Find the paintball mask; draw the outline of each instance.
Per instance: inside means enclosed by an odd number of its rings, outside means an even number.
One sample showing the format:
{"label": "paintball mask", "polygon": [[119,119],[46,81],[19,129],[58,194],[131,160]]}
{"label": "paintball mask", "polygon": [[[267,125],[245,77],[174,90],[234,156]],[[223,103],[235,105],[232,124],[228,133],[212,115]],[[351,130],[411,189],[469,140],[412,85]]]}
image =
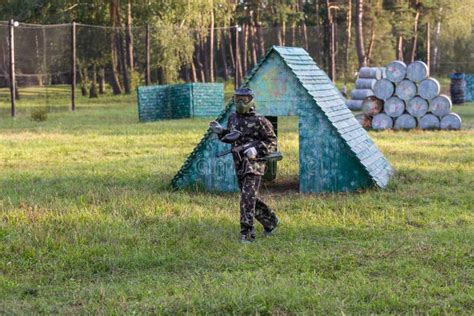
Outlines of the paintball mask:
{"label": "paintball mask", "polygon": [[252,108],[255,108],[254,95],[253,91],[251,89],[245,88],[240,88],[235,90],[233,100],[236,106],[236,112],[240,114],[244,114],[249,113]]}

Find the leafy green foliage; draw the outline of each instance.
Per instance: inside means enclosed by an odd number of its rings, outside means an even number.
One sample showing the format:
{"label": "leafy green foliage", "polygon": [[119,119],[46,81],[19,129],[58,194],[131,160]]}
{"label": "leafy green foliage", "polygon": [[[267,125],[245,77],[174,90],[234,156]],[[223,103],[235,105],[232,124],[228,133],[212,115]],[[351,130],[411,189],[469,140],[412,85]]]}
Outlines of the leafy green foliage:
{"label": "leafy green foliage", "polygon": [[41,122],[42,121],[46,121],[47,119],[48,113],[48,109],[45,107],[35,107],[31,112],[31,117],[33,121]]}

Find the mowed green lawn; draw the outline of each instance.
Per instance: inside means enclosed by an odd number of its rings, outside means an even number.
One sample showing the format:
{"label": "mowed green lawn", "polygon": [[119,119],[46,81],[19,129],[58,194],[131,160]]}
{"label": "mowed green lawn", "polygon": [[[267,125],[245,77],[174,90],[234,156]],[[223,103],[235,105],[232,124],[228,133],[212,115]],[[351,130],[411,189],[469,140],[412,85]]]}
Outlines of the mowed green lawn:
{"label": "mowed green lawn", "polygon": [[[79,98],[77,113],[67,112],[67,93],[61,96],[28,97],[28,90],[22,92],[18,119],[9,118],[5,89],[0,91],[0,314],[71,313],[200,313],[328,314],[407,313],[473,313],[474,227],[474,104],[454,107],[464,120],[463,131],[370,132],[371,136],[396,170],[388,189],[347,194],[302,195],[281,185],[277,190],[268,185],[261,190],[264,197],[276,210],[283,225],[272,238],[261,238],[261,226],[256,244],[244,245],[237,243],[239,229],[238,194],[223,195],[173,191],[168,183],[206,130],[209,119],[190,119],[138,124],[135,97],[104,97],[97,100]],[[280,123],[280,145],[284,154],[279,182],[284,184],[297,178],[297,119],[284,117]],[[32,122],[29,113],[30,109],[47,104],[51,112],[46,122]]]}

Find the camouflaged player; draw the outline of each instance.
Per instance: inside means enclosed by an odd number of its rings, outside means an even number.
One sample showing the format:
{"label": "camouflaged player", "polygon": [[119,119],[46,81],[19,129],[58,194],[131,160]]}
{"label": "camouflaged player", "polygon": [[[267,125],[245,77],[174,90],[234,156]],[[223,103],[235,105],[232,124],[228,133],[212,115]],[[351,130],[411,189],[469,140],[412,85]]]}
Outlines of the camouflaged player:
{"label": "camouflaged player", "polygon": [[[278,223],[278,219],[273,210],[257,197],[262,177],[265,173],[266,163],[260,159],[277,150],[277,139],[271,123],[265,117],[258,115],[255,111],[254,95],[251,89],[241,88],[234,91],[234,102],[236,106],[236,112],[232,113],[228,120],[227,128],[223,128],[219,123],[213,120],[210,124],[211,129],[216,133],[221,141],[232,143],[232,148],[244,147],[246,148],[242,153],[236,152],[232,152],[239,185],[241,191],[240,210],[241,242],[251,242],[255,240],[254,217],[264,226],[264,235],[271,235]],[[226,135],[236,131],[240,132],[238,138],[231,141],[226,141]]]}

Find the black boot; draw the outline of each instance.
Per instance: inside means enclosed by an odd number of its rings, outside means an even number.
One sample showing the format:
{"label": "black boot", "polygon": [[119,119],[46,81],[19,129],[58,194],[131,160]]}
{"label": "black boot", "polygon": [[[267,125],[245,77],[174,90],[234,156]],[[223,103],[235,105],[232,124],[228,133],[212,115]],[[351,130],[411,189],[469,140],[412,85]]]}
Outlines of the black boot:
{"label": "black boot", "polygon": [[274,226],[271,228],[266,228],[265,226],[263,234],[267,237],[273,235],[280,221],[279,220],[275,215],[275,218],[276,220]]}
{"label": "black boot", "polygon": [[240,242],[243,243],[250,243],[255,241],[256,235],[254,230],[253,228],[249,230],[243,230],[241,231]]}

